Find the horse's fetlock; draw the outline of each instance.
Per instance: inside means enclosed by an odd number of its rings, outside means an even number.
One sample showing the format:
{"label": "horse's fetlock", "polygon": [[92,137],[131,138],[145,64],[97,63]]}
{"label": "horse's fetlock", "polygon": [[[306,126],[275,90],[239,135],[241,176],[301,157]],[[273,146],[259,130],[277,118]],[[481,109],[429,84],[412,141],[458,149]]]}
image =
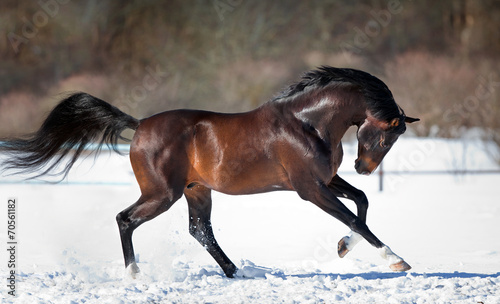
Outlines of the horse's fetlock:
{"label": "horse's fetlock", "polygon": [[358,204],[364,206],[366,208],[368,207],[369,203],[367,198],[365,194],[364,196],[364,192],[362,196],[359,196]]}

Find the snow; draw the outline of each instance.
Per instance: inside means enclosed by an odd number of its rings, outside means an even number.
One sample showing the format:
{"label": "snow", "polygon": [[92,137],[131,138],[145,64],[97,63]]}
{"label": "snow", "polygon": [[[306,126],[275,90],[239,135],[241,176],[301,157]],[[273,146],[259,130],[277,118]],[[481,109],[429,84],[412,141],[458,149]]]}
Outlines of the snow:
{"label": "snow", "polygon": [[[210,255],[188,234],[187,204],[183,198],[166,213],[138,228],[134,235],[134,243],[141,271],[135,280],[127,276],[124,266],[115,215],[139,198],[139,190],[131,171],[128,157],[104,152],[96,159],[89,157],[76,166],[65,181],[57,185],[42,183],[13,183],[17,177],[0,177],[0,202],[13,197],[18,199],[18,265],[17,298],[7,295],[6,277],[8,256],[5,249],[0,249],[1,303],[381,303],[500,303],[500,203],[498,199],[500,174],[476,175],[394,174],[385,176],[385,192],[378,192],[378,174],[369,177],[353,174],[356,145],[344,145],[345,155],[340,175],[367,194],[369,200],[368,225],[379,238],[413,267],[408,273],[393,273],[377,250],[363,240],[341,260],[336,254],[337,242],[349,233],[349,229],[310,203],[303,201],[293,192],[278,192],[246,196],[230,196],[213,192],[214,203],[212,217],[215,235],[221,247],[240,269],[237,279],[227,279]],[[484,144],[475,140],[459,141],[401,138],[385,159],[384,171],[479,170],[500,168],[485,153]],[[0,211],[0,239],[3,247],[7,247],[7,207],[3,202]],[[355,210],[354,204],[344,199],[349,208]]]}

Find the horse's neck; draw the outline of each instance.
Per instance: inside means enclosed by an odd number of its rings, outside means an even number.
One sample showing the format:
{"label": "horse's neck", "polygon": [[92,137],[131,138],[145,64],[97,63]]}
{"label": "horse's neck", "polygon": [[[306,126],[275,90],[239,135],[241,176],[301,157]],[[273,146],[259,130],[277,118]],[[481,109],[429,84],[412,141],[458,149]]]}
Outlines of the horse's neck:
{"label": "horse's neck", "polygon": [[350,90],[337,90],[333,89],[315,94],[301,96],[290,102],[288,105],[295,118],[315,128],[322,137],[329,140],[332,144],[340,141],[347,130],[353,125],[359,125],[366,117],[366,107],[361,95]]}

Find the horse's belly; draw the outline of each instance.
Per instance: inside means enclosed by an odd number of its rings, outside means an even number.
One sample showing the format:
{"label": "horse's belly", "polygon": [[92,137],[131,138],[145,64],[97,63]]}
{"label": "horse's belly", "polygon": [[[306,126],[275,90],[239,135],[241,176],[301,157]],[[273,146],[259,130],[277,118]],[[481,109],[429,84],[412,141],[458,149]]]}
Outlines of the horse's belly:
{"label": "horse's belly", "polygon": [[250,194],[281,190],[291,190],[291,186],[286,173],[281,166],[268,163],[258,162],[253,163],[233,162],[217,168],[200,176],[200,183],[207,187],[222,193],[235,195],[242,194]]}

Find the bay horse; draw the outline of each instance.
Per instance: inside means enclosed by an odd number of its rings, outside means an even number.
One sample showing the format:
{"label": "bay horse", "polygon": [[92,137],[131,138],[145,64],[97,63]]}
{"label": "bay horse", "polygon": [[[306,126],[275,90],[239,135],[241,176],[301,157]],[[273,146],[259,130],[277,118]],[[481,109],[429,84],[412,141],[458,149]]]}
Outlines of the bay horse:
{"label": "bay horse", "polygon": [[[323,66],[304,74],[300,80],[263,105],[249,112],[229,114],[195,110],[176,110],[163,112],[141,120],[136,119],[104,101],[85,93],[76,93],[61,101],[48,116],[37,133],[21,138],[4,139],[0,151],[9,155],[3,163],[4,169],[15,169],[19,172],[40,172],[36,177],[48,174],[66,175],[88,144],[97,141],[96,150],[108,143],[117,152],[117,141],[122,138],[121,132],[128,128],[135,131],[130,147],[130,161],[142,195],[135,203],[118,214],[116,218],[120,233],[126,269],[133,276],[140,271],[136,264],[131,234],[137,227],[166,211],[183,195],[187,200],[189,212],[189,232],[211,255],[229,278],[239,275],[238,269],[219,246],[214,236],[211,223],[211,190],[233,195],[261,193],[278,190],[296,191],[301,198],[314,204],[349,227],[352,232],[339,241],[338,254],[342,258],[363,238],[380,250],[381,255],[388,260],[392,271],[408,271],[411,267],[373,234],[366,225],[368,201],[364,193],[349,184],[336,174],[343,157],[341,139],[349,127],[357,125],[358,155],[354,166],[358,174],[371,174],[406,128],[406,124],[420,119],[408,117],[396,103],[390,90],[380,79],[360,70]],[[357,205],[357,215],[349,210],[337,197],[346,197]],[[59,163],[66,163],[61,170]]]}

